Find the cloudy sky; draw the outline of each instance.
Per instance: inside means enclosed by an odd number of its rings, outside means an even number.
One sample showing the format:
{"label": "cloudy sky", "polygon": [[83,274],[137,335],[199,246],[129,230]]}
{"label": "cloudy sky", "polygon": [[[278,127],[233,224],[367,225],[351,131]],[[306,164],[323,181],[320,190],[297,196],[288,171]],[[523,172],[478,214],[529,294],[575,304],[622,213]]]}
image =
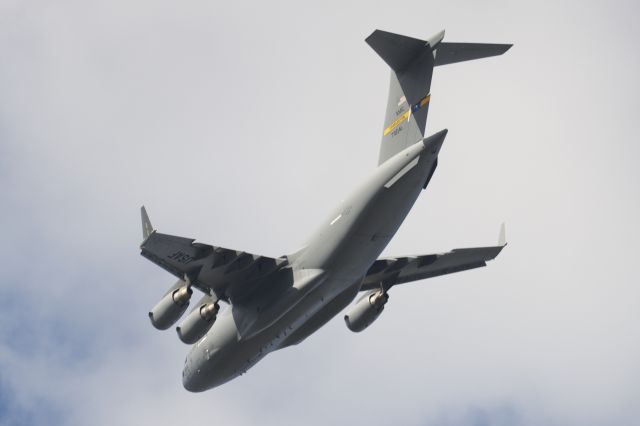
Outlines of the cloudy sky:
{"label": "cloudy sky", "polygon": [[[0,257],[0,425],[264,424],[545,425],[631,425],[640,423],[640,282],[637,268],[640,208],[639,171],[640,56],[637,1],[609,1],[295,2],[239,2],[152,0],[0,0]],[[153,224],[163,232],[194,237],[207,243],[274,256],[294,251],[338,201],[375,167],[387,93],[388,68],[363,41],[376,27],[424,39],[445,28],[447,41],[515,43],[503,57],[437,68],[434,75],[428,132],[449,128],[437,173],[385,253],[395,255],[440,252],[457,247],[494,244],[501,221],[506,221],[509,247],[486,268],[394,288],[383,316],[365,332],[352,335],[339,317],[299,346],[270,355],[240,379],[203,394],[190,394],[181,387],[181,368],[187,349],[172,333],[153,330],[146,314],[174,279],[139,256],[139,205],[147,204]]]}

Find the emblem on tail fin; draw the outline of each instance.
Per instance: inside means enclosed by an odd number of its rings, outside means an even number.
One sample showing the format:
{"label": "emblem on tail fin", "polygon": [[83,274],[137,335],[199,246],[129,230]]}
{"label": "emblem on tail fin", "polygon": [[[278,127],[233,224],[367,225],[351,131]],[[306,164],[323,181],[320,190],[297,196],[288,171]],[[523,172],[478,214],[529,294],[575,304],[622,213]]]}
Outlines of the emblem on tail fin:
{"label": "emblem on tail fin", "polygon": [[[410,121],[411,115],[429,103],[430,99],[430,95],[426,95],[421,101],[414,105],[406,111],[402,109],[399,111],[401,114],[395,121],[385,128],[383,132],[383,136],[386,136],[399,126],[403,121]],[[404,95],[401,99],[403,103],[406,102]]]}

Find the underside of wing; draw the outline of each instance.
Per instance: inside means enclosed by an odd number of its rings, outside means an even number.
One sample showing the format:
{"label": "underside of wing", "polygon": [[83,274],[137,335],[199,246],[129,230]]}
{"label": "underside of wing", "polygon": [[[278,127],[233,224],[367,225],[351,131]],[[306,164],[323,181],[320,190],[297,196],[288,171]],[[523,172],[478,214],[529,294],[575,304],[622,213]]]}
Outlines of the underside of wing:
{"label": "underside of wing", "polygon": [[500,233],[500,240],[497,246],[455,249],[446,253],[399,257],[379,258],[370,268],[365,276],[361,291],[383,288],[385,291],[394,285],[430,278],[438,276],[486,266],[486,262],[492,260],[499,254],[506,244],[504,234],[504,224]]}
{"label": "underside of wing", "polygon": [[142,256],[181,279],[188,277],[192,285],[207,293],[214,292],[220,300],[239,299],[252,291],[253,284],[268,275],[279,269],[287,263],[286,257],[273,258],[201,243],[197,242],[193,239],[159,233],[153,230],[143,209],[143,235],[145,239],[140,247]]}

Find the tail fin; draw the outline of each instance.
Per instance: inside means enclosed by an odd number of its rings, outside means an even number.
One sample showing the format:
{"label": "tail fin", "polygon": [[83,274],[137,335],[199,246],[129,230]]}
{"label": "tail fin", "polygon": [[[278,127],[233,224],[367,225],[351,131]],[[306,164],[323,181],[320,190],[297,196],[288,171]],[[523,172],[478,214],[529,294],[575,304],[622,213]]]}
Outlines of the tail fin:
{"label": "tail fin", "polygon": [[434,65],[433,47],[443,39],[444,32],[439,33],[429,41],[425,41],[382,31],[377,29],[365,40],[382,58],[392,68],[385,122],[379,156],[379,165],[387,159],[423,138],[430,98],[429,94],[432,74]]}
{"label": "tail fin", "polygon": [[443,43],[444,30],[427,40],[422,40],[378,30],[376,30],[365,40],[382,58],[391,67],[391,78],[384,127],[379,156],[379,164],[411,145],[422,139],[424,135],[430,99],[430,87],[434,66],[498,55],[504,53],[511,45],[456,43]]}

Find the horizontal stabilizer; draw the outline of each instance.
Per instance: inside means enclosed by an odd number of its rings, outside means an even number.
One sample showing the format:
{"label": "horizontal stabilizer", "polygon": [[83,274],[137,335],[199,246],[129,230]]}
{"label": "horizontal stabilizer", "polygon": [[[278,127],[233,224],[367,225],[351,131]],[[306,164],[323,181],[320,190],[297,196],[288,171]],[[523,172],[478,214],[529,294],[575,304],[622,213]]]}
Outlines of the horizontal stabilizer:
{"label": "horizontal stabilizer", "polygon": [[501,55],[511,48],[513,44],[494,44],[472,43],[454,43],[442,42],[437,46],[435,60],[435,66],[443,65],[489,57]]}
{"label": "horizontal stabilizer", "polygon": [[366,41],[390,67],[395,73],[400,73],[407,69],[412,62],[421,56],[425,52],[431,53],[432,47],[440,41],[444,36],[444,31],[442,31],[430,39],[425,41],[413,38],[380,30],[375,30],[370,36],[366,38]]}

